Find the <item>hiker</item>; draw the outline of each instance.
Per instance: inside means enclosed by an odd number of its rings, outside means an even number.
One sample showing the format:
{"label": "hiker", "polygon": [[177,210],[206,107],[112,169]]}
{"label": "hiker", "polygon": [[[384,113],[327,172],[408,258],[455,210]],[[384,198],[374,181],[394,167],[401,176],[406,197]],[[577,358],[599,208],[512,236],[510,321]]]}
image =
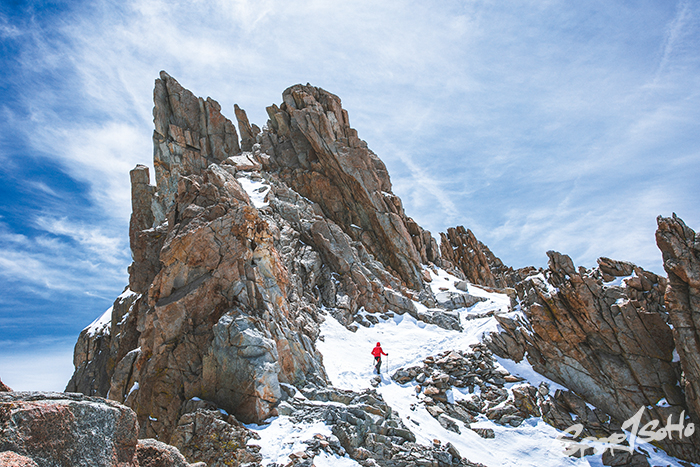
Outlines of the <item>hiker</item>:
{"label": "hiker", "polygon": [[383,351],[379,342],[378,341],[376,345],[373,349],[371,353],[375,358],[375,369],[377,374],[380,374],[381,362],[381,355],[389,356],[388,355],[388,354]]}

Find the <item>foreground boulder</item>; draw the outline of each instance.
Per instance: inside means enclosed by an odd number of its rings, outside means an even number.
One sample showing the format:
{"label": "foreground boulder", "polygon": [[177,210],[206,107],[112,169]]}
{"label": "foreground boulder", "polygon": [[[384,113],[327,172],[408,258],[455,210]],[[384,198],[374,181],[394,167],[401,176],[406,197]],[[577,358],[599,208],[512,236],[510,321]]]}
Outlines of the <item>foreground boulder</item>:
{"label": "foreground boulder", "polygon": [[137,440],[138,428],[135,413],[129,408],[117,403],[100,398],[84,396],[80,394],[33,392],[3,392],[0,396],[0,462],[4,465],[48,466],[133,467],[190,467],[178,450],[155,440]]}

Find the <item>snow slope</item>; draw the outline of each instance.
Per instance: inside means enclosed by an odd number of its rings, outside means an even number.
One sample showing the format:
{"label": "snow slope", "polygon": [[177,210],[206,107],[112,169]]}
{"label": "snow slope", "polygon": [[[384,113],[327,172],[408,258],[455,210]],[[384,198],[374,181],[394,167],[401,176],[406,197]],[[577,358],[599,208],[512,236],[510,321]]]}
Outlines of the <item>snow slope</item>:
{"label": "snow slope", "polygon": [[[381,342],[383,348],[389,355],[383,364],[382,382],[377,389],[389,405],[400,414],[406,426],[414,432],[419,443],[428,445],[435,439],[452,443],[466,459],[489,466],[548,467],[573,466],[603,466],[599,454],[578,459],[563,454],[563,445],[555,439],[560,432],[538,418],[527,419],[518,428],[499,426],[483,416],[472,428],[493,428],[495,439],[484,439],[465,427],[459,421],[461,434],[446,430],[418,402],[413,382],[401,386],[390,379],[389,375],[398,368],[420,364],[425,357],[449,350],[468,350],[470,344],[477,343],[485,332],[495,331],[498,325],[494,317],[466,319],[469,314],[481,314],[490,310],[508,312],[509,299],[505,294],[490,293],[470,284],[468,293],[485,297],[487,301],[459,310],[464,332],[447,330],[418,321],[407,314],[399,315],[369,327],[361,327],[353,334],[329,315],[322,326],[323,339],[316,343],[324,358],[324,363],[333,387],[359,391],[369,387],[373,374],[373,358],[369,353],[377,342]],[[259,426],[251,425],[262,437],[253,443],[261,446],[265,464],[273,462],[286,463],[290,453],[303,449],[302,441],[311,438],[314,433],[330,434],[330,429],[321,423],[313,424],[293,424],[284,416],[272,418],[268,425]],[[526,362],[517,363],[499,358],[499,363],[511,373],[524,378],[537,387],[542,380],[548,382],[552,391],[560,386],[535,372]],[[683,467],[680,462],[650,445],[642,445],[651,456],[651,466]],[[443,271],[431,272],[433,292],[448,290],[455,291],[454,284],[458,279]],[[331,458],[325,455],[314,459],[315,466],[351,466],[359,464],[348,458]],[[467,393],[455,389],[453,396],[457,398],[465,397]]]}

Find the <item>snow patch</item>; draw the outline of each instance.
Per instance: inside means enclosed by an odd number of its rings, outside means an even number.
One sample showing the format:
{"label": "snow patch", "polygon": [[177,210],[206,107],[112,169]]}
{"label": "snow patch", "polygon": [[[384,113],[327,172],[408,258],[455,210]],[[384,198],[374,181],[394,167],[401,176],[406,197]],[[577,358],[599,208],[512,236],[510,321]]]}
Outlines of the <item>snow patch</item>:
{"label": "snow patch", "polygon": [[83,330],[87,332],[87,335],[91,338],[98,334],[104,334],[108,335],[110,332],[111,317],[112,315],[113,307],[110,307],[99,317]]}
{"label": "snow patch", "polygon": [[680,362],[680,357],[676,348],[674,348],[673,353],[673,357],[672,362]]}
{"label": "snow patch", "polygon": [[270,189],[270,186],[260,181],[254,180],[244,177],[239,177],[237,180],[249,197],[254,207],[260,209],[269,206],[269,204],[265,199]]}
{"label": "snow patch", "polygon": [[[266,425],[247,424],[246,427],[257,432],[261,439],[257,440],[251,439],[248,444],[261,446],[260,453],[263,457],[262,465],[273,463],[285,465],[289,462],[289,455],[298,451],[304,451],[307,446],[303,441],[312,439],[315,434],[321,434],[325,436],[332,436],[330,427],[321,422],[310,423],[306,422],[297,423],[285,416],[280,416],[269,419]],[[335,457],[328,455],[319,455],[314,458],[314,464],[319,467],[327,465],[349,467],[359,466],[359,464],[348,457]]]}
{"label": "snow patch", "polygon": [[612,281],[604,282],[602,283],[606,287],[611,287],[616,286],[621,287],[626,286],[625,281],[625,280],[637,277],[635,273],[634,272],[630,275],[626,276],[621,276],[615,277]]}
{"label": "snow patch", "polygon": [[116,299],[122,302],[128,298],[134,296],[138,296],[141,294],[138,294],[127,287],[125,291]]}

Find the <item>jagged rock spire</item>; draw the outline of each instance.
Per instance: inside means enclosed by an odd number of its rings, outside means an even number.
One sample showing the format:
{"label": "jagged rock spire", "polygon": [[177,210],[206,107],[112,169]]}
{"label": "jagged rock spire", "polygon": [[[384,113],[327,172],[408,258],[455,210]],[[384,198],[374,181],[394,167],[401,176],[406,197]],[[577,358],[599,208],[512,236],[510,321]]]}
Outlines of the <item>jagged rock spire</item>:
{"label": "jagged rock spire", "polygon": [[342,227],[344,232],[363,244],[380,261],[395,271],[408,286],[416,290],[422,289],[421,264],[436,260],[439,255],[436,242],[404,212],[400,199],[391,192],[391,183],[385,164],[358,138],[356,130],[350,127],[348,114],[338,97],[322,89],[308,85],[294,85],[283,92],[283,105],[268,107],[269,123],[262,137],[262,149],[270,155],[283,180],[299,193],[319,204],[325,215]]}

